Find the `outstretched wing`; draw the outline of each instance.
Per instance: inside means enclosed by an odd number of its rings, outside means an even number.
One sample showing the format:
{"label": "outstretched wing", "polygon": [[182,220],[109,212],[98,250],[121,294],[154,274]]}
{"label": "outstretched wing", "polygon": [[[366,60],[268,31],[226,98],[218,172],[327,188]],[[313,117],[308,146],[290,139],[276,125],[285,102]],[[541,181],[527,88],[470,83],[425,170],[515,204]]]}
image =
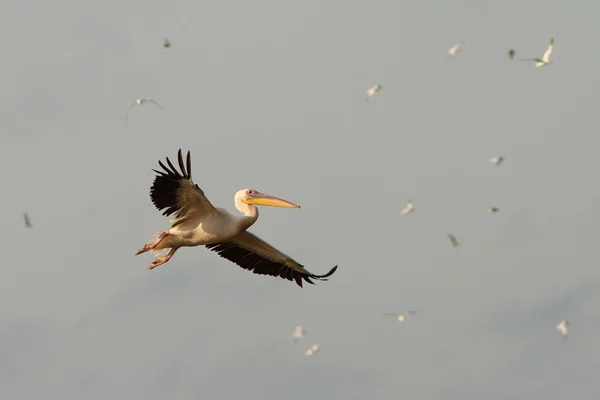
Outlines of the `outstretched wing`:
{"label": "outstretched wing", "polygon": [[327,274],[321,275],[317,275],[313,274],[307,270],[302,265],[251,233],[245,231],[224,242],[206,245],[207,248],[218,253],[222,257],[232,262],[245,269],[250,270],[256,274],[276,276],[292,281],[293,280],[302,288],[303,280],[313,285],[312,279],[324,281],[336,271],[337,265],[330,270]]}
{"label": "outstretched wing", "polygon": [[150,98],[146,98],[145,101],[152,103],[158,106],[159,108],[164,109],[164,107],[162,107],[159,103],[154,100]]}
{"label": "outstretched wing", "polygon": [[190,220],[210,213],[217,212],[215,208],[205,196],[204,192],[197,185],[193,183],[191,175],[191,159],[190,152],[188,151],[185,165],[183,158],[181,149],[179,149],[178,156],[178,161],[181,173],[176,169],[167,157],[166,160],[168,167],[159,160],[159,164],[164,171],[153,170],[157,175],[151,188],[150,195],[152,202],[159,211],[163,211],[163,215],[168,216],[176,212],[173,227]]}
{"label": "outstretched wing", "polygon": [[553,49],[554,41],[552,37],[549,44],[549,45],[547,49],[542,58],[542,59],[544,62],[548,62],[549,60],[550,54],[552,53]]}
{"label": "outstretched wing", "polygon": [[400,314],[392,312],[386,312],[381,315],[383,316],[390,316],[396,318],[400,316]]}

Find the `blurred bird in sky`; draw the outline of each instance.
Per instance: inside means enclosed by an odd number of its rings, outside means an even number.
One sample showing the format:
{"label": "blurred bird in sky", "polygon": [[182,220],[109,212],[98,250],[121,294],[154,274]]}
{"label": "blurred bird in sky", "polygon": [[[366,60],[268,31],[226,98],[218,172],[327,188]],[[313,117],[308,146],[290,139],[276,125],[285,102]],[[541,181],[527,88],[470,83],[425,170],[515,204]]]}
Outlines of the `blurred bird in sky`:
{"label": "blurred bird in sky", "polygon": [[552,53],[554,45],[554,40],[555,39],[551,38],[547,49],[541,59],[539,58],[522,58],[518,60],[525,61],[536,61],[535,67],[538,67],[545,66],[551,63],[550,59],[550,54]]}
{"label": "blurred bird in sky", "polygon": [[294,331],[292,337],[293,335],[294,342],[298,342],[297,341],[305,336],[306,332],[303,328],[302,326],[297,326]]}
{"label": "blurred bird in sky", "polygon": [[382,89],[382,85],[378,84],[374,86],[367,90],[367,94],[366,101],[370,100],[376,93]]}
{"label": "blurred bird in sky", "polygon": [[25,227],[28,228],[32,228],[32,224],[30,218],[27,213],[23,213],[24,223]]}
{"label": "blurred bird in sky", "polygon": [[449,55],[453,57],[454,56],[460,51],[461,51],[463,46],[464,46],[464,41],[460,41],[460,42],[451,47],[448,51]]}
{"label": "blurred bird in sky", "polygon": [[138,98],[137,100],[132,103],[131,104],[128,109],[125,116],[125,122],[126,122],[131,111],[136,105],[140,106],[147,102],[152,103],[159,107],[159,108],[164,109],[161,105],[154,100],[150,98]]}
{"label": "blurred bird in sky", "polygon": [[415,211],[415,208],[413,202],[409,199],[407,204],[403,210],[401,212],[402,215],[406,215]]}
{"label": "blurred bird in sky", "polygon": [[459,243],[455,236],[451,234],[447,234],[448,237],[450,241],[452,246],[454,247],[458,247],[459,245]]}
{"label": "blurred bird in sky", "polygon": [[306,357],[307,356],[310,356],[318,352],[320,349],[319,345],[317,345],[315,344],[305,352]]}
{"label": "blurred bird in sky", "polygon": [[556,327],[556,329],[561,332],[563,339],[567,339],[568,333],[568,325],[570,324],[569,321],[565,320],[562,320]]}
{"label": "blurred bird in sky", "polygon": [[496,157],[491,157],[489,161],[491,163],[497,166],[498,166],[503,162],[504,158],[503,156],[498,156]]}

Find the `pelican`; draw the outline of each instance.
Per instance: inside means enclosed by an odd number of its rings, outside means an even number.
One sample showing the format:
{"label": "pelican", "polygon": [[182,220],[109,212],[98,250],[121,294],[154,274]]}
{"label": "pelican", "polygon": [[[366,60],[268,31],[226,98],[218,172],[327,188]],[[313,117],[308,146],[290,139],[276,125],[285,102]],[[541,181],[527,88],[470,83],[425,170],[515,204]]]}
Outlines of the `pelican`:
{"label": "pelican", "polygon": [[494,206],[490,206],[488,209],[488,212],[493,213],[495,213],[499,211],[499,207]]}
{"label": "pelican", "polygon": [[516,52],[514,49],[510,49],[508,52],[508,55],[511,60],[513,60]]}
{"label": "pelican", "polygon": [[[395,313],[391,312],[390,312],[383,313],[383,316],[389,316],[393,317],[399,321],[402,322],[406,319],[406,315],[404,314]],[[410,315],[414,315],[416,314],[416,310],[411,310],[407,312]]]}
{"label": "pelican", "polygon": [[131,111],[136,105],[140,106],[147,102],[152,103],[159,107],[159,108],[164,109],[161,105],[154,100],[150,98],[139,98],[133,102],[129,107],[126,113],[125,118],[125,122],[126,122]]}
{"label": "pelican", "polygon": [[167,39],[169,38],[165,38],[163,42],[162,47],[166,49],[170,47],[171,47],[171,42]]}
{"label": "pelican", "polygon": [[503,156],[498,156],[496,157],[491,157],[489,161],[491,163],[497,166],[498,166],[503,162],[504,158]]}
{"label": "pelican", "polygon": [[406,215],[415,211],[415,208],[413,202],[409,199],[407,204],[403,210],[401,212],[402,215]]}
{"label": "pelican", "polygon": [[306,357],[307,356],[310,356],[318,352],[320,348],[319,345],[315,344],[305,352]]}
{"label": "pelican", "polygon": [[302,326],[296,326],[294,331],[292,335],[294,342],[298,342],[297,341],[305,336],[306,332]]}
{"label": "pelican", "polygon": [[554,44],[554,40],[555,39],[551,38],[547,49],[541,59],[537,58],[520,59],[518,60],[525,61],[536,61],[535,67],[539,67],[548,65],[552,62],[549,58],[551,53],[552,53]]}
{"label": "pelican", "polygon": [[448,51],[449,55],[453,57],[454,56],[461,50],[464,44],[464,41],[462,41],[452,46]]}
{"label": "pelican", "polygon": [[300,208],[300,206],[279,198],[267,195],[252,189],[245,189],[237,192],[234,200],[236,208],[244,215],[233,215],[223,208],[215,208],[206,197],[202,189],[192,181],[190,152],[188,151],[185,164],[180,148],[178,154],[178,161],[181,174],[166,157],[168,167],[159,161],[163,171],[152,170],[157,173],[150,191],[150,197],[156,208],[166,216],[176,214],[169,229],[155,234],[155,239],[136,252],[136,256],[151,250],[155,253],[160,253],[164,249],[170,249],[166,255],[155,259],[147,269],[153,269],[169,261],[176,251],[181,247],[192,247],[202,245],[241,267],[257,274],[276,276],[295,282],[302,288],[303,280],[313,285],[312,279],[325,281],[337,270],[337,264],[325,275],[316,275],[306,270],[304,266],[246,230],[255,223],[258,218],[259,212],[255,205],[289,208]]}
{"label": "pelican", "polygon": [[32,224],[30,218],[27,213],[23,213],[24,223],[25,227],[28,228],[32,228]]}
{"label": "pelican", "polygon": [[560,331],[562,335],[563,339],[567,339],[568,334],[568,330],[567,326],[570,324],[569,321],[565,320],[563,320],[556,326],[556,330]]}
{"label": "pelican", "polygon": [[367,93],[366,101],[370,100],[376,93],[382,89],[382,85],[378,84],[368,89],[366,93]]}
{"label": "pelican", "polygon": [[447,234],[448,237],[450,241],[452,246],[454,247],[458,247],[459,245],[459,243],[455,236],[451,234]]}

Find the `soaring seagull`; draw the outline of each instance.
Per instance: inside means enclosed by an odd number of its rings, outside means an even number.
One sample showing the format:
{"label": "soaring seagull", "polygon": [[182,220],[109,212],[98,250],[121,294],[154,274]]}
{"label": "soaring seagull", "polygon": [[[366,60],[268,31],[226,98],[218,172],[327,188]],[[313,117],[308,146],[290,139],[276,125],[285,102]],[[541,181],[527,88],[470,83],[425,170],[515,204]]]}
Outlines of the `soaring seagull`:
{"label": "soaring seagull", "polygon": [[401,212],[402,215],[407,215],[415,211],[415,207],[413,202],[409,199],[406,206],[405,207]]}
{"label": "soaring seagull", "polygon": [[551,38],[547,49],[541,59],[539,58],[532,58],[524,59],[522,58],[518,60],[525,61],[536,61],[535,67],[538,67],[545,66],[551,63],[550,59],[550,54],[552,53],[554,45],[554,40],[555,39]]}
{"label": "soaring seagull", "polygon": [[202,189],[192,181],[190,152],[188,151],[185,164],[181,149],[178,153],[178,161],[181,172],[166,158],[167,167],[159,160],[159,164],[164,171],[152,170],[157,173],[150,191],[150,197],[156,208],[166,216],[176,213],[170,228],[155,235],[155,239],[136,252],[135,256],[151,250],[158,254],[164,249],[170,249],[166,255],[155,259],[147,269],[152,269],[169,261],[176,251],[181,247],[192,247],[202,245],[241,267],[257,274],[276,276],[295,282],[302,288],[303,280],[313,285],[312,279],[324,281],[336,271],[337,264],[325,275],[316,275],[306,270],[304,266],[246,230],[257,221],[259,213],[256,205],[292,208],[301,207],[282,199],[264,194],[252,189],[245,189],[237,192],[234,200],[236,208],[244,215],[233,215],[223,208],[215,208],[206,197]]}

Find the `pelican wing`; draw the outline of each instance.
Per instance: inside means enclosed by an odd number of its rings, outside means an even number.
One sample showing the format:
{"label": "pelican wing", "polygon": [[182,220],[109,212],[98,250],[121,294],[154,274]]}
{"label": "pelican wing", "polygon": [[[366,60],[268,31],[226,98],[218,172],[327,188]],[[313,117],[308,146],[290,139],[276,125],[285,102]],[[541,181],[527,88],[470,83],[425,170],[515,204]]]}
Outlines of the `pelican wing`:
{"label": "pelican wing", "polygon": [[553,50],[554,41],[555,40],[551,39],[548,47],[542,58],[542,59],[544,62],[548,62],[549,60],[550,54],[551,54]]}
{"label": "pelican wing", "polygon": [[390,312],[386,312],[381,315],[383,316],[391,316],[396,318],[400,316],[400,314],[398,313]]}
{"label": "pelican wing", "polygon": [[159,164],[164,171],[153,170],[157,175],[151,188],[150,195],[152,201],[156,208],[160,211],[164,210],[163,215],[168,216],[176,212],[175,220],[171,227],[173,227],[197,217],[211,213],[218,212],[206,197],[202,189],[192,181],[191,172],[191,158],[189,150],[184,164],[181,148],[179,149],[178,156],[178,161],[181,173],[176,169],[167,157],[166,160],[168,167],[159,160]]}
{"label": "pelican wing", "polygon": [[293,279],[302,288],[303,280],[313,285],[312,279],[324,281],[336,271],[337,265],[330,270],[327,274],[321,275],[317,275],[313,274],[307,270],[302,265],[259,238],[250,232],[245,231],[224,242],[205,245],[209,249],[216,252],[222,257],[232,262],[245,269],[250,270],[256,274],[276,276],[292,281]]}

